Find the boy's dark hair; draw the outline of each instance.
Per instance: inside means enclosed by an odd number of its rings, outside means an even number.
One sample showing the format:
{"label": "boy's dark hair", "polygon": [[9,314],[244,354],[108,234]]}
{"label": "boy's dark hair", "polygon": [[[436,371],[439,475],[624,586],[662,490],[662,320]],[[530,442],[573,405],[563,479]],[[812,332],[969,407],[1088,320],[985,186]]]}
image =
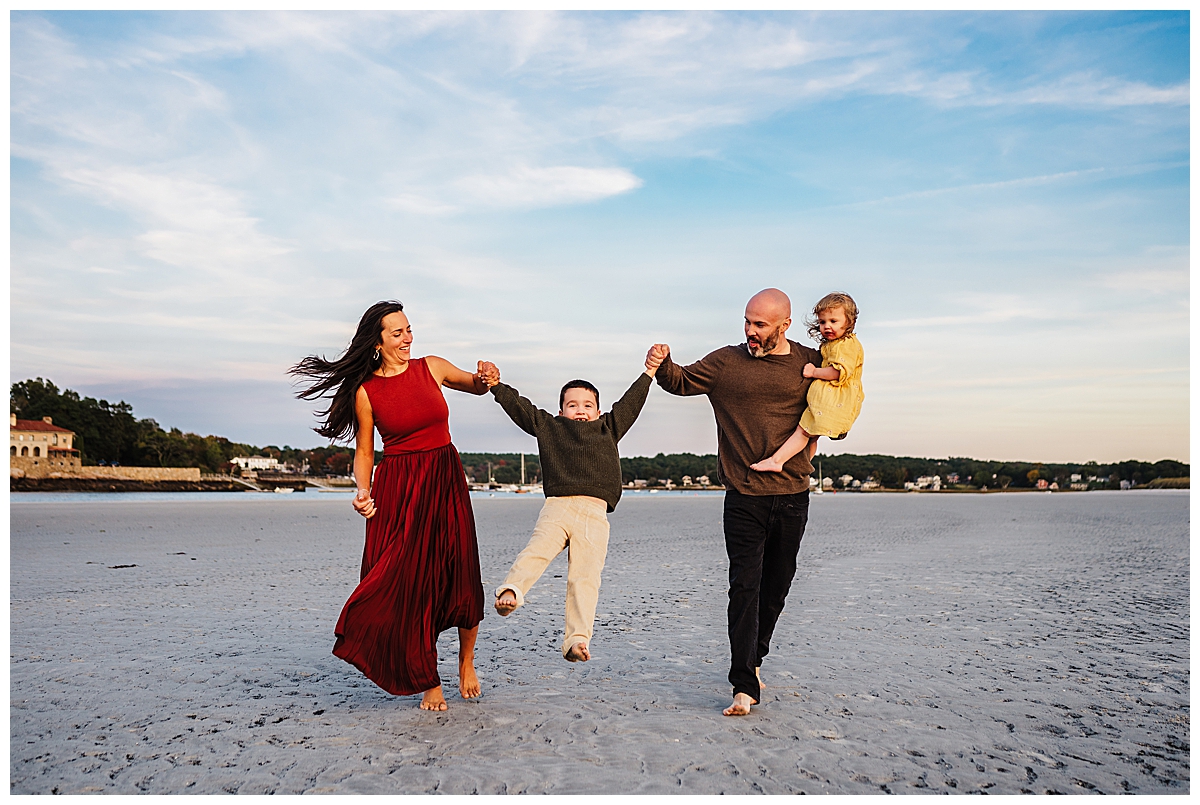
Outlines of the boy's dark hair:
{"label": "boy's dark hair", "polygon": [[599,408],[599,392],[597,388],[588,381],[580,379],[575,379],[565,384],[560,391],[559,407],[561,412],[563,406],[566,390],[579,388],[591,391],[595,396],[597,408]]}

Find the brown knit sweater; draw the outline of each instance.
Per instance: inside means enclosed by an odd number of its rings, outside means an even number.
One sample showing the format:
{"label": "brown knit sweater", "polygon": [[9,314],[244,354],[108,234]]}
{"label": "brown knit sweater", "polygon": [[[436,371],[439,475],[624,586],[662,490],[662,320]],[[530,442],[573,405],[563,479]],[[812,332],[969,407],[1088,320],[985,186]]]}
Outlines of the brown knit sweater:
{"label": "brown knit sweater", "polygon": [[812,379],[803,377],[802,371],[805,363],[821,366],[821,356],[818,351],[789,340],[791,353],[754,358],[744,344],[722,347],[689,366],[680,366],[667,357],[656,373],[656,381],[667,392],[683,396],[706,394],[713,408],[717,425],[719,477],[724,485],[746,495],[791,494],[808,490],[812,467],[802,452],[787,462],[782,473],[760,473],[749,469],[750,465],[772,455],[794,431],[807,404],[807,392]]}
{"label": "brown knit sweater", "polygon": [[606,501],[609,513],[614,510],[621,496],[622,475],[617,444],[635,422],[646,400],[651,378],[643,372],[610,411],[591,421],[579,421],[551,414],[537,407],[513,388],[503,383],[496,384],[491,390],[496,400],[518,427],[537,438],[545,497],[589,495]]}

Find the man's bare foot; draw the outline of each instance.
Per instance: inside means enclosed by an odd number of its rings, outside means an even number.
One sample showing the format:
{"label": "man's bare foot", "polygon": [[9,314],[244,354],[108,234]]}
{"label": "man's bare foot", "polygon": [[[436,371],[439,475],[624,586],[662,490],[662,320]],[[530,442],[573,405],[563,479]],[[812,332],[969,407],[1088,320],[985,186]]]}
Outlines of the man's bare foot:
{"label": "man's bare foot", "polygon": [[749,714],[751,706],[759,703],[747,694],[739,692],[735,694],[731,705],[723,711],[723,715],[728,716],[741,716]]}
{"label": "man's bare foot", "polygon": [[459,664],[459,686],[460,694],[463,699],[469,699],[477,697],[481,695],[481,686],[473,665],[473,657],[460,657]]}
{"label": "man's bare foot", "polygon": [[571,646],[565,656],[568,661],[573,662],[586,661],[590,660],[590,655],[587,644],[582,642],[577,642]]}
{"label": "man's bare foot", "polygon": [[517,600],[514,592],[510,589],[506,589],[496,599],[494,606],[498,614],[502,616],[507,616],[517,608]]}
{"label": "man's bare foot", "polygon": [[760,472],[782,472],[783,464],[777,461],[773,458],[767,458],[750,466],[750,469]]}
{"label": "man's bare foot", "polygon": [[449,708],[444,698],[441,686],[439,685],[424,692],[422,700],[420,704],[420,709],[435,711],[444,711]]}

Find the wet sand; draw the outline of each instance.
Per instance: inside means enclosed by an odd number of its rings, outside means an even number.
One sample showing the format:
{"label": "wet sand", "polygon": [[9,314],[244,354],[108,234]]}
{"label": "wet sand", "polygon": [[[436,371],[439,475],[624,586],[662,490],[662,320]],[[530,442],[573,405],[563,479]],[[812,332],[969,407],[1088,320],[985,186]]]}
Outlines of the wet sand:
{"label": "wet sand", "polygon": [[[10,792],[17,793],[747,793],[1020,792],[1186,793],[1190,791],[1189,497],[1184,491],[1040,495],[827,495],[814,499],[796,579],[764,668],[764,702],[745,718],[726,718],[725,562],[718,497],[627,498],[615,514],[590,663],[568,665],[559,654],[566,555],[555,561],[520,611],[504,620],[489,609],[479,635],[480,700],[462,701],[456,691],[456,643],[448,632],[439,643],[450,711],[418,711],[418,697],[391,698],[331,654],[333,624],[357,578],[364,528],[342,499],[136,501],[14,502],[11,508]],[[541,499],[474,500],[485,586],[493,588],[529,535]]]}

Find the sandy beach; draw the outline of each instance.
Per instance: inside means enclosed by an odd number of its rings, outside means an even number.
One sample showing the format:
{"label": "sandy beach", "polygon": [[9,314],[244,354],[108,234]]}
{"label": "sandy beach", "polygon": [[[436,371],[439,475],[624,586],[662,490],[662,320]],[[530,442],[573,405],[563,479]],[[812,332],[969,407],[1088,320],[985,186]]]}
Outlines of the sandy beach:
{"label": "sandy beach", "polygon": [[[439,643],[450,711],[421,712],[417,697],[391,698],[331,654],[333,624],[358,575],[364,527],[345,499],[330,495],[163,498],[13,496],[11,511],[10,791],[14,793],[901,793],[1186,793],[1190,791],[1189,493],[1165,492],[977,495],[828,495],[814,497],[796,579],[763,671],[764,701],[746,718],[727,718],[726,570],[718,496],[627,497],[615,514],[590,664],[567,664],[559,654],[566,554],[554,562],[521,610],[504,620],[489,609],[480,629],[478,667],[485,695],[471,702],[458,698],[452,632]],[[526,540],[542,500],[475,499],[484,583],[490,592]]]}

